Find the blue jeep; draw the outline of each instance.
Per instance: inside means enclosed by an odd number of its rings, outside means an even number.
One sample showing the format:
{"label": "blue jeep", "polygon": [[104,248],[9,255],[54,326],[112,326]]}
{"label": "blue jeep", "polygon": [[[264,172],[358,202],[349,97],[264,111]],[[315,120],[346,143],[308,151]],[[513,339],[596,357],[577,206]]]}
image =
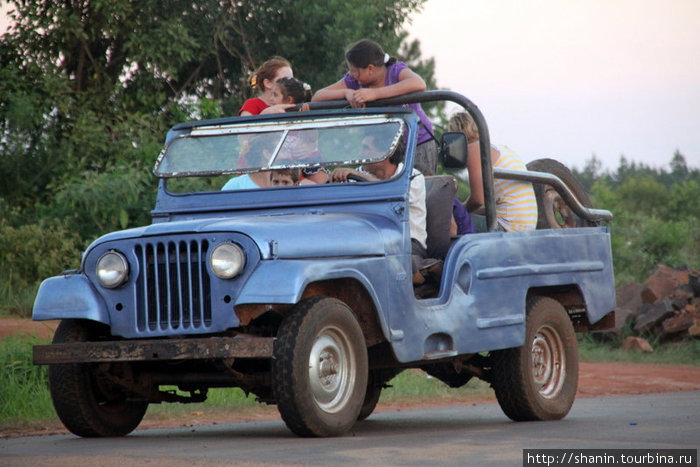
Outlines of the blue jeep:
{"label": "blue jeep", "polygon": [[[151,225],[107,234],[86,248],[79,271],[67,271],[42,283],[34,305],[33,320],[61,320],[52,344],[34,347],[34,363],[49,365],[50,390],[59,418],[72,433],[85,437],[126,435],[138,426],[150,402],[203,402],[210,387],[239,387],[266,403],[276,404],[286,425],[299,436],[339,436],[372,413],[387,382],[406,368],[418,368],[456,388],[477,377],[490,382],[506,415],[514,420],[553,420],[567,415],[577,390],[578,360],[575,332],[610,327],[615,301],[609,229],[599,223],[610,218],[608,211],[593,209],[560,166],[538,162],[539,171],[510,171],[491,168],[488,129],[478,108],[469,100],[453,92],[429,91],[384,100],[367,109],[348,109],[345,101],[314,103],[311,111],[191,122],[172,127],[155,165],[158,194]],[[474,115],[479,126],[488,231],[452,238],[448,231],[456,185],[449,175],[426,177],[428,254],[440,262],[427,282],[415,288],[412,277],[408,198],[419,118],[403,103],[451,100]],[[233,177],[265,171],[298,170],[329,170],[381,161],[401,147],[406,148],[403,170],[386,180],[227,190],[220,189]],[[543,228],[527,232],[497,231],[492,177],[528,180],[537,186]],[[439,144],[444,166],[460,169],[467,161],[464,135],[445,133]],[[377,151],[370,153],[359,150],[366,135],[373,135]]]}

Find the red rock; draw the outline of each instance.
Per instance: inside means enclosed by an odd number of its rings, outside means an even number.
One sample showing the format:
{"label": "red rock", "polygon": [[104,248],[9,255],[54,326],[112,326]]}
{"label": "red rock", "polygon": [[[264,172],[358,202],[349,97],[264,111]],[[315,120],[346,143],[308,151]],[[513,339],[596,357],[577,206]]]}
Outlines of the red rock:
{"label": "red rock", "polygon": [[700,318],[696,318],[693,325],[688,330],[688,334],[693,337],[700,337]]}
{"label": "red rock", "polygon": [[662,326],[663,334],[667,336],[670,335],[675,334],[686,331],[693,326],[696,318],[693,313],[680,313],[673,317],[667,319],[662,322]]}
{"label": "red rock", "polygon": [[659,264],[655,268],[651,275],[649,276],[642,292],[642,303],[655,303],[664,298],[668,298],[674,296],[674,294],[681,286],[689,284],[689,271],[678,270]]}

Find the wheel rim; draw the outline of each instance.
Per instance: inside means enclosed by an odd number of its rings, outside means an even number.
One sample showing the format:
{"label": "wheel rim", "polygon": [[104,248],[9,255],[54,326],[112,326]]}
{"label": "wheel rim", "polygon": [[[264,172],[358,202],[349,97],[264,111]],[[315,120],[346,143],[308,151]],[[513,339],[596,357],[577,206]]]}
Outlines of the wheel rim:
{"label": "wheel rim", "polygon": [[537,332],[532,344],[532,357],[533,379],[535,384],[538,388],[539,393],[546,398],[553,398],[557,396],[561,389],[565,380],[566,374],[565,347],[557,332],[551,326],[542,326]]}
{"label": "wheel rim", "polygon": [[546,216],[550,227],[559,228],[570,228],[576,226],[576,217],[566,203],[554,189],[547,187],[543,195],[542,201]]}
{"label": "wheel rim", "polygon": [[352,396],[352,389],[355,383],[357,367],[350,338],[340,329],[336,327],[327,327],[319,333],[312,347],[309,357],[309,379],[313,396],[317,406],[327,413],[335,413],[341,411]]}
{"label": "wheel rim", "polygon": [[103,377],[92,374],[89,377],[93,395],[95,402],[102,412],[116,414],[121,414],[128,409],[129,405],[128,401],[124,392],[120,390]]}

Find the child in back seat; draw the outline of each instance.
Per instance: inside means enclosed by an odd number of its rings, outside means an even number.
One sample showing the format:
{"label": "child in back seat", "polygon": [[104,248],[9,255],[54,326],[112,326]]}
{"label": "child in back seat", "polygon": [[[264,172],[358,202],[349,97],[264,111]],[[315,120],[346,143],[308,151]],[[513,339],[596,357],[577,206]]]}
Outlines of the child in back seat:
{"label": "child in back seat", "polygon": [[[467,211],[466,207],[459,199],[456,194],[453,201],[453,210],[452,221],[450,229],[450,236],[454,237],[458,235],[462,235],[477,232],[472,221],[470,213]],[[457,192],[458,186],[458,182],[455,178],[455,189]]]}
{"label": "child in back seat", "polygon": [[466,234],[473,233],[476,231],[472,221],[471,216],[462,202],[455,196],[453,203],[453,212],[450,230],[450,236],[453,237]]}

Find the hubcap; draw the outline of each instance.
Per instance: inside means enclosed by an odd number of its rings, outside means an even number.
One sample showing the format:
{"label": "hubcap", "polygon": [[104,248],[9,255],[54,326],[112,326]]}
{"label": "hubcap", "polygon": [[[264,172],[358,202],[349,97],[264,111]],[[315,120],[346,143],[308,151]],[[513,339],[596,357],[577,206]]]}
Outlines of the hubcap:
{"label": "hubcap", "polygon": [[318,407],[328,413],[335,413],[343,409],[351,396],[355,381],[357,366],[349,337],[340,329],[333,327],[327,327],[319,333],[312,347],[309,357],[309,378],[312,394]]}
{"label": "hubcap", "polygon": [[568,228],[576,226],[576,218],[568,205],[555,190],[550,188],[544,192],[542,200],[546,216],[551,227],[556,228]]}
{"label": "hubcap", "polygon": [[534,382],[542,396],[546,398],[555,398],[561,389],[565,380],[566,372],[565,351],[563,343],[557,332],[551,326],[542,326],[536,334],[532,344],[531,355],[532,359],[533,377]]}

